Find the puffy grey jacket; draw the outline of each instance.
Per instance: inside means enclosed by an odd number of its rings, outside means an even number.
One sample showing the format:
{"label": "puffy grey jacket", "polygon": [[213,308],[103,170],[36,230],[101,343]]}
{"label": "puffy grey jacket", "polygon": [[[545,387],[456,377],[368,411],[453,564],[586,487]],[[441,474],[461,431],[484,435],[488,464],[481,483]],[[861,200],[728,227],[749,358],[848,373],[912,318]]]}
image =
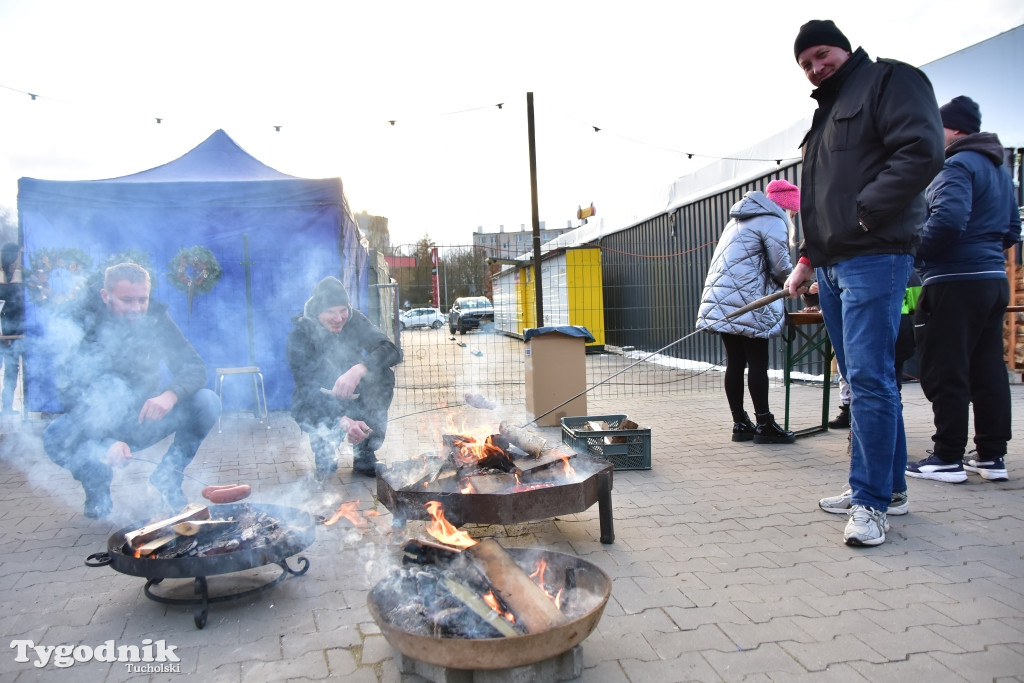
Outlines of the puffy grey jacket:
{"label": "puffy grey jacket", "polygon": [[722,235],[714,252],[702,296],[696,328],[718,333],[726,333],[750,337],[766,338],[780,334],[784,323],[784,304],[781,300],[723,322],[727,315],[755,300],[779,290],[792,269],[788,244],[788,220],[784,210],[760,191],[751,191],[730,209],[731,219]]}

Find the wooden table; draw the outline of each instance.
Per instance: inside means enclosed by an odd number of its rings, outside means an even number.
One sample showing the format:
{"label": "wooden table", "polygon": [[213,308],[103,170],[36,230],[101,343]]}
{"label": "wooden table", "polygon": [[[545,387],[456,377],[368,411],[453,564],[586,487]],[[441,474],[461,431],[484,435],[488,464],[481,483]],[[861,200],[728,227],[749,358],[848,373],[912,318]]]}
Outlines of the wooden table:
{"label": "wooden table", "polygon": [[823,358],[824,375],[821,418],[820,423],[810,427],[792,430],[796,436],[804,436],[828,430],[828,419],[830,406],[832,346],[824,325],[822,314],[818,312],[789,313],[785,330],[786,346],[786,355],[784,373],[785,395],[785,429],[789,431],[791,419],[790,413],[791,373],[794,366],[801,361],[809,359],[814,353],[820,353]]}

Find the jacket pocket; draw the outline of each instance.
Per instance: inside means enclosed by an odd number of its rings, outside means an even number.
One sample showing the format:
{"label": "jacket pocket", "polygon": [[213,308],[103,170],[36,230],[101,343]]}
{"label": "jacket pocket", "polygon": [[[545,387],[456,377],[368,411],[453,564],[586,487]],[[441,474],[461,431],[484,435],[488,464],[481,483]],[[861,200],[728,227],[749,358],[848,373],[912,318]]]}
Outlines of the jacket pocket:
{"label": "jacket pocket", "polygon": [[856,103],[842,109],[836,109],[833,113],[831,123],[828,130],[826,142],[829,150],[834,151],[841,151],[850,149],[856,146],[861,137],[860,133],[865,117],[863,113],[863,103]]}

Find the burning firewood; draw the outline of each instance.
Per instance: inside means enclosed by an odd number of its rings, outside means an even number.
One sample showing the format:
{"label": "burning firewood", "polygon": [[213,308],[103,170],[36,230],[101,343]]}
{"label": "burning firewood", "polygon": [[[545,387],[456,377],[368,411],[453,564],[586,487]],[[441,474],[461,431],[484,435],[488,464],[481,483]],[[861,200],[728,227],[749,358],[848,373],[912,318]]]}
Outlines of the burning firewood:
{"label": "burning firewood", "polygon": [[528,633],[538,632],[566,623],[567,619],[544,590],[531,580],[529,576],[495,540],[489,539],[478,541],[465,532],[457,529],[445,519],[441,503],[431,500],[426,506],[433,520],[426,528],[427,532],[443,543],[465,548],[463,555],[469,558],[501,602],[507,606],[523,629]]}
{"label": "burning firewood", "polygon": [[174,541],[177,537],[175,534],[170,534],[149,541],[140,545],[136,549],[136,551],[139,556],[148,556],[163,547]]}
{"label": "burning firewood", "polygon": [[410,539],[403,548],[404,553],[403,564],[413,564],[422,565],[427,564],[446,565],[459,557],[460,551],[444,545],[431,543],[417,539]]}
{"label": "burning firewood", "polygon": [[539,458],[546,445],[546,441],[524,429],[511,425],[504,421],[499,424],[499,433],[505,437],[514,445],[535,458]]}
{"label": "burning firewood", "polygon": [[467,586],[450,577],[445,577],[442,582],[452,595],[478,616],[485,620],[488,624],[497,630],[501,635],[506,637],[519,635],[518,631],[506,620],[502,614],[494,609],[479,595]]}
{"label": "burning firewood", "polygon": [[486,579],[499,599],[512,611],[518,621],[528,633],[540,632],[566,623],[567,619],[544,590],[535,583],[523,569],[519,567],[498,543],[492,539],[486,539],[464,550],[465,555],[472,559],[476,567]]}
{"label": "burning firewood", "polygon": [[189,504],[178,514],[172,517],[152,523],[125,534],[125,543],[133,549],[137,549],[141,545],[163,535],[173,525],[181,522],[210,519],[211,515],[209,509],[205,506],[194,504]]}
{"label": "burning firewood", "polygon": [[237,522],[232,519],[227,520],[193,520],[180,522],[169,526],[176,534],[186,536],[193,536],[205,531],[217,531],[237,526]]}

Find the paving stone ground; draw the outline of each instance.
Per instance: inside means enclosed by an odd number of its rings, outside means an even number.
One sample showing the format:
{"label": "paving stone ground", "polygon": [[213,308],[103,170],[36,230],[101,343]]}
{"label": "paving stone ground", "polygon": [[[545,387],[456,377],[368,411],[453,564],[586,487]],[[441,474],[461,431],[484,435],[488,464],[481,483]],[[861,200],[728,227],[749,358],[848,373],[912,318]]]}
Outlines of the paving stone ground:
{"label": "paving stone ground", "polygon": [[[845,489],[848,465],[845,430],[805,437],[790,446],[732,443],[725,397],[715,390],[671,397],[591,401],[589,414],[626,414],[652,431],[652,470],[615,472],[613,497],[616,542],[600,544],[597,506],[581,513],[528,524],[467,527],[475,537],[494,536],[507,546],[548,548],[577,555],[601,567],[613,580],[612,594],[596,631],[583,643],[584,682],[742,681],[1023,681],[1024,673],[1024,466],[1017,441],[1010,444],[1010,482],[992,483],[972,475],[960,486],[910,479],[910,515],[894,518],[884,546],[854,549],[841,542],[845,517],[818,511],[816,499]],[[366,592],[396,561],[402,541],[423,534],[421,521],[396,532],[369,479],[351,475],[346,452],[338,476],[319,492],[308,487],[313,458],[304,438],[286,413],[272,413],[267,425],[238,412],[205,441],[188,473],[205,483],[252,483],[254,502],[290,505],[318,514],[330,513],[343,501],[358,500],[361,511],[379,513],[364,531],[345,523],[318,527],[316,541],[304,553],[310,570],[252,598],[210,606],[207,627],[196,629],[191,608],[154,602],[143,594],[144,579],[84,564],[85,556],[104,550],[112,531],[154,515],[148,477],[167,443],[146,450],[114,479],[115,519],[95,522],[82,516],[83,493],[68,473],[45,458],[38,438],[46,421],[4,418],[0,451],[0,589],[3,599],[0,681],[176,681],[186,674],[203,681],[400,681],[395,654],[367,611]],[[147,639],[175,647],[180,673],[131,673],[124,664],[93,661],[64,668],[17,661],[14,641],[32,640],[35,645],[141,644]],[[436,449],[443,418],[427,411],[393,421],[381,458],[390,462]],[[903,387],[910,457],[923,457],[930,446],[931,409],[916,384]],[[458,417],[472,422],[527,421],[522,406],[504,406],[494,413],[461,407]],[[279,571],[275,568],[210,578],[212,592],[256,583]],[[793,415],[820,415],[820,388],[794,387]],[[1012,386],[1015,432],[1022,433],[1024,386]],[[168,581],[171,596],[190,597],[192,583]],[[189,479],[184,491],[197,502],[202,483]],[[557,442],[561,432],[550,426],[536,431]],[[774,388],[771,402],[781,414],[782,388]],[[798,428],[816,421],[811,417],[793,422]]]}

